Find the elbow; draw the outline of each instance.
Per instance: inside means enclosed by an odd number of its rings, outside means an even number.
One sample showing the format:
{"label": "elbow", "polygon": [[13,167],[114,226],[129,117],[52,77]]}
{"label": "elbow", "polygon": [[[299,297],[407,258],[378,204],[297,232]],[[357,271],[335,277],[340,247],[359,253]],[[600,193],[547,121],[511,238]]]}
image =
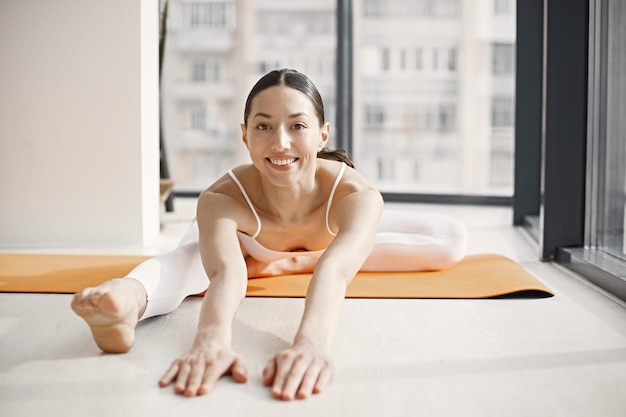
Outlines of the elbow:
{"label": "elbow", "polygon": [[248,278],[245,263],[243,267],[230,265],[228,266],[224,265],[221,267],[214,267],[206,270],[209,281],[209,286],[225,286],[231,288],[232,292],[237,294],[241,299],[245,298],[247,290],[247,284]]}

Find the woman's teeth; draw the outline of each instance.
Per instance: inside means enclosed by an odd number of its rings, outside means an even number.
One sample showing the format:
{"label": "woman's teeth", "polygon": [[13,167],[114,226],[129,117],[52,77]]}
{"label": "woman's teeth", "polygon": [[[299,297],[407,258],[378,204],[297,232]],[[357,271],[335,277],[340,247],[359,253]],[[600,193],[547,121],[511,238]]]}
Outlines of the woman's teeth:
{"label": "woman's teeth", "polygon": [[294,163],[296,159],[292,158],[293,159],[279,159],[281,160],[274,159],[270,159],[270,161],[272,164],[281,166],[288,165]]}

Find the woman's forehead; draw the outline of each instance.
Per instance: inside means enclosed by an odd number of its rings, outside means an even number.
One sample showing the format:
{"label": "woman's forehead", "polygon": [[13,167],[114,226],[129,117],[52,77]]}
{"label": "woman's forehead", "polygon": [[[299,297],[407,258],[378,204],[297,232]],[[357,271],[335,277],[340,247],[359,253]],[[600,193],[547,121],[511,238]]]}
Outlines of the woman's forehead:
{"label": "woman's forehead", "polygon": [[313,104],[307,95],[293,88],[285,86],[274,86],[261,91],[253,99],[251,105],[251,115],[253,116],[259,112],[271,115],[275,113],[280,114],[285,113],[290,115],[295,114],[302,113],[311,117],[315,117],[315,110]]}

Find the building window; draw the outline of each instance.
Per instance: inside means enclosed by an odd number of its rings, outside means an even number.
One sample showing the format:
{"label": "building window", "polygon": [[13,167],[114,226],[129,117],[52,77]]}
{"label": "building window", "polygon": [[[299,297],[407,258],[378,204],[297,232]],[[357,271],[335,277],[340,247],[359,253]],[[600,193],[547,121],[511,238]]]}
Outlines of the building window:
{"label": "building window", "polygon": [[386,47],[383,47],[381,51],[381,56],[382,54],[381,60],[382,70],[385,71],[390,71],[391,67],[391,53],[390,48]]}
{"label": "building window", "polygon": [[493,74],[500,75],[511,75],[514,73],[515,65],[515,50],[513,44],[494,43],[492,46],[492,66]]}
{"label": "building window", "polygon": [[399,52],[399,64],[400,70],[404,71],[406,68],[406,51],[405,49],[401,49]]}
{"label": "building window", "polygon": [[419,71],[423,70],[423,49],[421,48],[416,48],[415,51],[415,68],[418,72]]}
{"label": "building window", "polygon": [[452,131],[456,129],[456,108],[455,104],[440,104],[439,109],[439,129],[442,131]]}
{"label": "building window", "polygon": [[217,61],[211,60],[202,59],[193,61],[191,67],[191,80],[194,82],[214,82],[219,80],[219,65]]}
{"label": "building window", "polygon": [[335,23],[334,14],[330,11],[295,11],[289,10],[274,9],[267,11],[261,11],[258,16],[258,33],[265,35],[287,35],[300,37],[310,35],[321,35],[334,33],[335,29]]}
{"label": "building window", "polygon": [[459,0],[414,0],[410,1],[404,0],[363,0],[363,8],[365,16],[382,17],[424,16],[454,16],[459,14]]}
{"label": "building window", "polygon": [[190,110],[190,129],[198,131],[206,131],[206,109],[202,106],[198,106],[194,107]]}
{"label": "building window", "polygon": [[384,126],[386,117],[385,118],[385,113],[384,108],[380,105],[366,105],[366,128],[381,128]]}
{"label": "building window", "polygon": [[494,13],[497,15],[506,15],[511,13],[512,9],[511,4],[511,0],[494,0]]}
{"label": "building window", "polygon": [[230,17],[230,9],[233,5],[229,3],[221,2],[199,2],[197,3],[189,3],[183,5],[183,15],[186,28],[194,29],[225,29],[231,26]]}
{"label": "building window", "polygon": [[448,50],[448,70],[454,73],[457,69],[457,59],[458,55],[456,46]]}
{"label": "building window", "polygon": [[364,0],[363,4],[364,12],[364,16],[383,16],[388,13],[387,0]]}
{"label": "building window", "polygon": [[514,112],[513,99],[508,97],[494,97],[492,100],[491,123],[493,128],[512,128],[514,123]]}
{"label": "building window", "polygon": [[206,81],[206,66],[204,61],[194,61],[192,64],[192,73],[191,77],[192,81],[197,82],[202,82]]}
{"label": "building window", "polygon": [[383,157],[379,157],[377,160],[378,178],[383,181],[394,180],[394,161],[395,160]]}

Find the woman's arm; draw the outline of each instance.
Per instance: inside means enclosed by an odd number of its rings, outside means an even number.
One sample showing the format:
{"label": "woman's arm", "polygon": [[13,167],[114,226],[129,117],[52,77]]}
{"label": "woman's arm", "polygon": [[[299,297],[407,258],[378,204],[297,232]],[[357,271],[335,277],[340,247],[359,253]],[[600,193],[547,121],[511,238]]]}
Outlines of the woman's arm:
{"label": "woman's arm", "polygon": [[203,193],[198,202],[199,247],[202,261],[210,283],[203,300],[196,337],[189,352],[176,360],[161,380],[159,385],[166,386],[175,381],[175,392],[189,396],[202,395],[208,393],[221,376],[230,372],[236,381],[245,383],[247,370],[242,358],[231,350],[232,322],[238,306],[245,295],[247,280],[246,266],[236,234],[237,222],[235,218],[237,210],[229,196],[215,193]]}
{"label": "woman's arm", "polygon": [[307,292],[303,317],[292,347],[276,355],[268,364],[264,372],[264,382],[268,385],[272,385],[272,392],[275,397],[287,400],[295,398],[305,398],[311,394],[322,391],[332,377],[333,369],[328,353],[339,320],[347,286],[356,274],[373,247],[375,235],[383,204],[380,194],[371,187],[346,195],[333,203],[332,217],[339,230],[337,236],[320,259],[316,267]]}

